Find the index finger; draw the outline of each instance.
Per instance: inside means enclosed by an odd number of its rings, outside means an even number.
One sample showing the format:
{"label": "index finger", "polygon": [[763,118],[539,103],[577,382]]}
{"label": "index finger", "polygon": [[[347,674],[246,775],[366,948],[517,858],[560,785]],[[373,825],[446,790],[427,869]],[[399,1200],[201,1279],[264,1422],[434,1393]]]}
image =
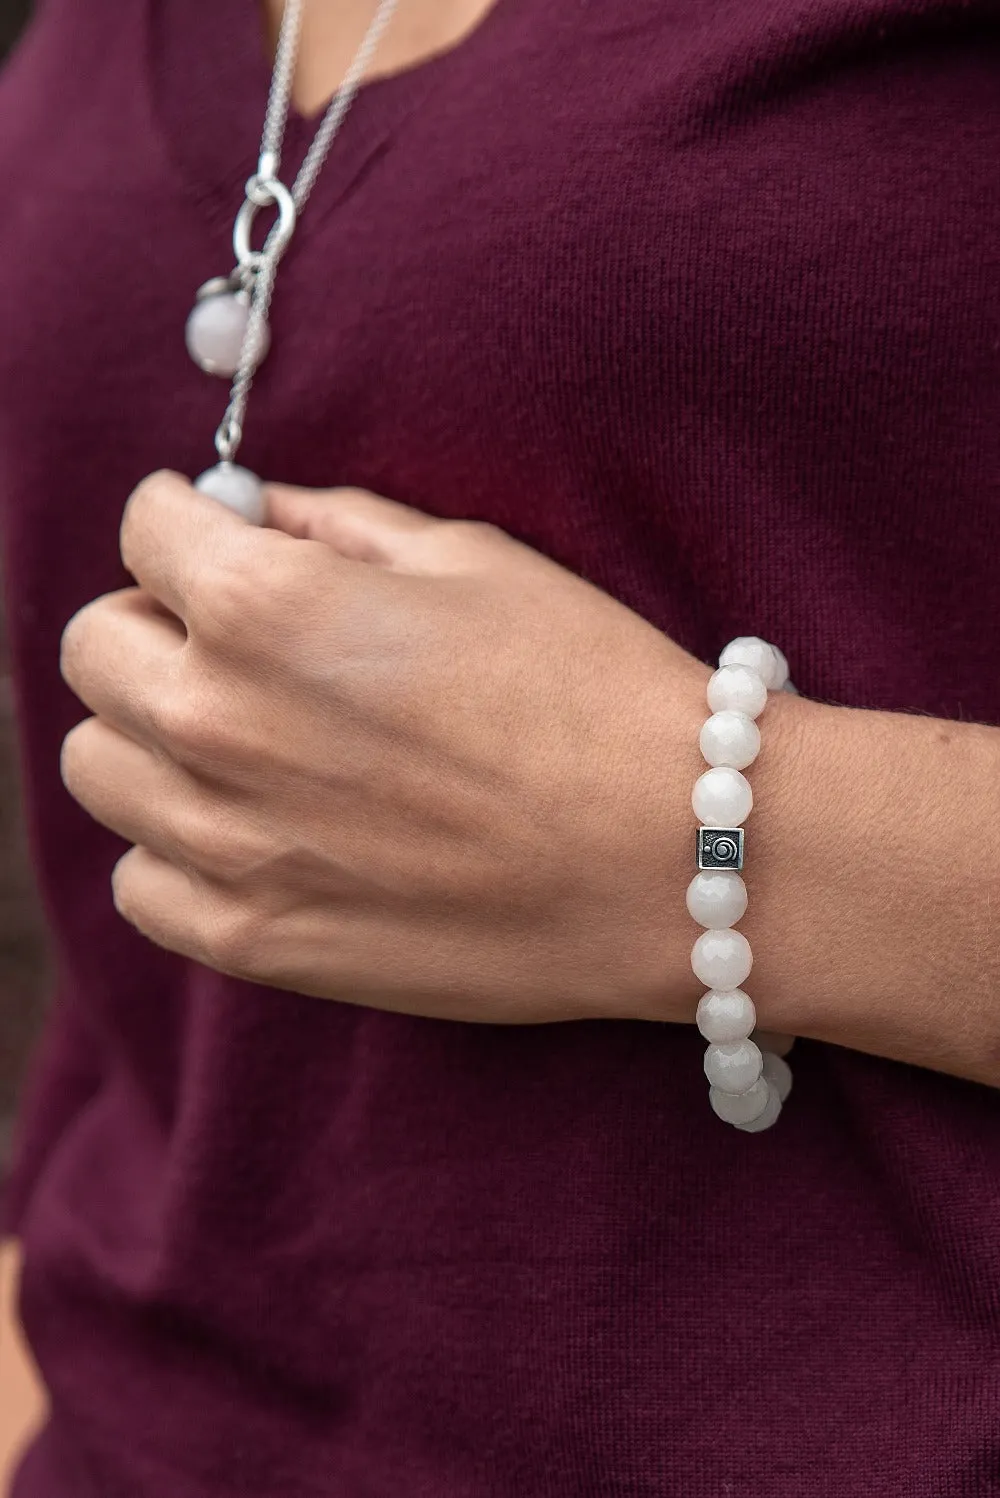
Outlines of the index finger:
{"label": "index finger", "polygon": [[149,475],[135,489],[126,504],[120,528],[120,550],[123,564],[139,585],[186,624],[192,604],[206,584],[205,577],[228,565],[251,544],[266,544],[265,535],[222,504],[198,492],[188,480],[166,469]]}

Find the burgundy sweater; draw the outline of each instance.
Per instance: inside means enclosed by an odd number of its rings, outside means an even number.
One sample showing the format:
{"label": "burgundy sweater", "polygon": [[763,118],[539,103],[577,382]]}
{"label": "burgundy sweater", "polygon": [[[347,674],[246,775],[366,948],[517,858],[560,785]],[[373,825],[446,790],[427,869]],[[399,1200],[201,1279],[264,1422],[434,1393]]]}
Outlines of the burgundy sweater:
{"label": "burgundy sweater", "polygon": [[[711,1116],[692,1029],[618,1022],[497,1029],[410,1018],[245,986],[152,949],[112,911],[107,876],[122,847],[70,802],[57,778],[59,739],[82,712],[57,678],[59,630],[84,601],[123,584],[115,537],[124,497],[147,470],[205,468],[226,391],[187,359],[183,324],[197,284],[230,268],[229,226],[254,159],[268,76],[255,0],[50,0],[0,85],[0,482],[32,832],[62,977],[21,1128],[12,1209],[26,1251],[23,1321],[52,1394],[52,1421],[14,1483],[16,1498],[940,1498],[1000,1493],[1000,1095],[970,1083],[811,1043],[797,1046],[795,1090],[777,1130],[743,1136]],[[487,518],[597,582],[706,660],[744,631],[779,641],[804,692],[835,702],[1000,723],[1000,11],[990,0],[504,0],[455,52],[363,90],[326,167],[278,283],[272,352],[253,395],[245,458],[258,472],[307,485],[359,484],[441,515]],[[311,131],[295,118],[286,159],[296,164]]]}

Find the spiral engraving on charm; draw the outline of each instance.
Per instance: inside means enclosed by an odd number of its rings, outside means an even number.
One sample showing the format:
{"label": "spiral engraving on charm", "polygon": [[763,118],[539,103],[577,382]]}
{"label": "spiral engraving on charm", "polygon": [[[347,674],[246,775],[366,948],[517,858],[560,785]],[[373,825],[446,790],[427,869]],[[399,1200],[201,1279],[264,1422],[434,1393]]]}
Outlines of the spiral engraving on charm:
{"label": "spiral engraving on charm", "polygon": [[743,829],[718,829],[702,826],[697,831],[697,865],[700,870],[724,869],[739,870],[743,867]]}

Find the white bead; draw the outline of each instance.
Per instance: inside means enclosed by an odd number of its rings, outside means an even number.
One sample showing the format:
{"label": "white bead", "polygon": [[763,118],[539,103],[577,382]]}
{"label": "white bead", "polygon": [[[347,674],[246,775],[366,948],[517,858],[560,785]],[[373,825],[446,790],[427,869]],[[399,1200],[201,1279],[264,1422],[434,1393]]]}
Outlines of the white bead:
{"label": "white bead", "polygon": [[761,1116],[768,1104],[769,1094],[768,1084],[761,1077],[752,1087],[742,1094],[735,1095],[724,1092],[715,1087],[711,1087],[709,1093],[710,1104],[717,1115],[726,1122],[734,1124],[749,1123]]}
{"label": "white bead", "polygon": [[782,1103],[786,1101],[792,1086],[792,1072],[787,1062],[779,1056],[770,1052],[763,1054],[763,1075],[771,1088],[776,1092]]}
{"label": "white bead", "polygon": [[694,944],[691,961],[694,973],[707,988],[725,990],[738,988],[745,982],[752,968],[753,960],[750,944],[741,932],[734,930],[713,929],[704,932]]}
{"label": "white bead", "polygon": [[699,743],[703,757],[712,766],[726,766],[741,770],[750,765],[759,753],[761,745],[760,731],[754,720],[744,713],[728,710],[715,713],[707,719],[701,730]]}
{"label": "white bead", "polygon": [[263,486],[259,478],[250,471],[237,465],[223,462],[202,474],[194,481],[194,487],[200,492],[225,505],[253,525],[261,525],[265,519],[266,509]]}
{"label": "white bead", "polygon": [[773,1053],[780,1057],[786,1056],[794,1044],[795,1036],[761,1030],[753,1033],[752,1037],[761,1050]]}
{"label": "white bead", "polygon": [[704,1056],[704,1070],[709,1083],[721,1091],[732,1094],[744,1093],[757,1082],[762,1072],[763,1058],[758,1048],[752,1041],[745,1039],[741,1041],[709,1045]]}
{"label": "white bead", "polygon": [[787,658],[778,646],[770,645],[775,659],[775,666],[772,676],[765,681],[771,691],[785,690],[789,677],[789,666]]}
{"label": "white bead", "polygon": [[773,647],[759,637],[745,637],[738,637],[728,644],[721,653],[719,659],[719,666],[737,664],[746,666],[757,672],[769,687],[778,667]]}
{"label": "white bead", "polygon": [[711,990],[702,996],[697,1009],[696,1020],[697,1026],[703,1038],[711,1043],[718,1044],[744,1040],[750,1037],[755,1025],[755,1009],[752,1000],[741,988],[727,991]]}
{"label": "white bead", "polygon": [[707,696],[708,704],[714,713],[729,710],[741,712],[752,718],[758,717],[767,704],[767,686],[759,673],[746,666],[733,664],[721,667],[713,675],[708,683]]}
{"label": "white bead", "polygon": [[[245,299],[232,292],[222,292],[197,301],[188,318],[185,331],[186,346],[193,360],[206,372],[230,379],[237,371],[251,309]],[[264,324],[258,339],[258,354],[255,362],[259,364],[267,352],[270,340],[269,331]]]}
{"label": "white bead", "polygon": [[734,828],[742,824],[752,810],[753,798],[751,786],[740,771],[726,766],[719,766],[704,772],[696,781],[692,794],[691,803],[696,817],[704,826]]}
{"label": "white bead", "polygon": [[700,871],[690,882],[686,895],[687,908],[692,918],[701,926],[712,929],[725,929],[737,924],[746,912],[748,901],[746,885],[740,875],[734,871]]}
{"label": "white bead", "polygon": [[764,1110],[754,1119],[748,1122],[736,1122],[735,1127],[745,1132],[754,1133],[761,1132],[773,1126],[782,1111],[782,1103],[777,1093],[772,1087],[768,1086],[768,1099]]}

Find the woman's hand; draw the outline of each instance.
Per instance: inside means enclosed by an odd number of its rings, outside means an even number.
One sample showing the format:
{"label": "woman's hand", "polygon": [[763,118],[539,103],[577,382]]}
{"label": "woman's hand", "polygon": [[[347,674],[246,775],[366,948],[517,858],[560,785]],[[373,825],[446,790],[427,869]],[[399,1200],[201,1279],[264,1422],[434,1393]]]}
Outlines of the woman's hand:
{"label": "woman's hand", "polygon": [[[66,738],[63,777],[84,808],[134,845],[113,876],[118,909],[154,941],[238,977],[377,1007],[466,1020],[525,1023],[591,1016],[691,1020],[700,990],[689,968],[695,928],[683,905],[694,857],[690,790],[704,766],[697,748],[709,670],[614,600],[490,527],[439,521],[364,493],[271,490],[271,530],[254,530],[171,474],[154,475],[131,498],[122,527],[122,557],[140,586],[91,603],[66,628],[63,672],[94,715]],[[764,1028],[822,1039],[1000,1085],[997,1015],[1000,810],[1000,729],[910,715],[856,711],[777,693],[765,711],[763,752],[750,773],[758,803],[749,828],[750,910],[741,925],[756,955],[749,988]]]}
{"label": "woman's hand", "polygon": [[64,742],[63,775],[70,792],[97,819],[134,845],[115,868],[114,895],[119,911],[153,941],[225,972],[313,995],[462,1020],[523,1023],[602,1016],[690,1019],[699,992],[687,961],[694,933],[683,909],[695,834],[689,794],[702,765],[696,749],[709,670],[623,606],[490,526],[439,521],[362,492],[273,489],[269,529],[254,530],[168,472],[145,480],[127,504],[121,556],[140,587],[103,597],[76,614],[64,634],[63,675],[92,713]]}

